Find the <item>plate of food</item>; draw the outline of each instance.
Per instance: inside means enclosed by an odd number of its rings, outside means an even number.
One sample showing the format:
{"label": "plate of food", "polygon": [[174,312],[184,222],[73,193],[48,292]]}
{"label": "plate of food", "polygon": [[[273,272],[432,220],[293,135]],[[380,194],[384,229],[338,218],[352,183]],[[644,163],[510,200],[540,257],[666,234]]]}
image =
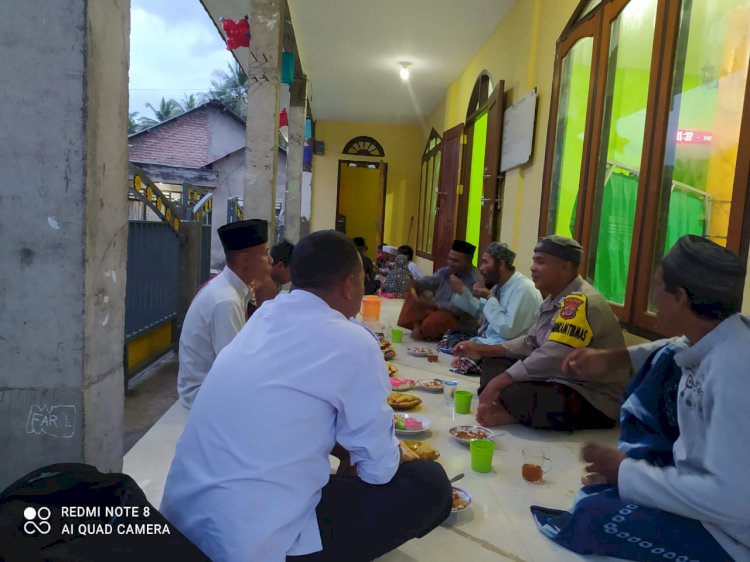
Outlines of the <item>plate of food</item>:
{"label": "plate of food", "polygon": [[420,460],[436,460],[441,454],[431,446],[429,443],[421,441],[402,440],[402,443],[408,448],[413,451],[419,456]]}
{"label": "plate of food", "polygon": [[401,378],[395,377],[391,377],[390,380],[392,390],[409,390],[414,388],[415,382],[413,379]]}
{"label": "plate of food", "polygon": [[387,371],[389,376],[394,376],[399,370],[396,366],[389,362],[386,362]]}
{"label": "plate of food", "polygon": [[409,410],[414,408],[423,402],[419,397],[409,394],[398,392],[391,392],[387,399],[388,404],[394,409],[399,410]]}
{"label": "plate of food", "polygon": [[420,379],[416,381],[416,387],[421,390],[428,391],[426,392],[442,393],[444,389],[442,380],[438,379]]}
{"label": "plate of food", "polygon": [[396,357],[396,353],[394,349],[390,347],[389,347],[382,350],[383,352],[384,358],[386,361],[390,361]]}
{"label": "plate of food", "polygon": [[472,503],[472,497],[465,489],[453,486],[452,489],[452,512],[461,512],[470,508]]}
{"label": "plate of food", "polygon": [[385,349],[390,347],[391,346],[391,342],[388,340],[381,338],[379,341],[379,343],[381,350],[385,350]]}
{"label": "plate of food", "polygon": [[410,355],[417,357],[427,357],[431,350],[426,347],[407,347],[406,350]]}
{"label": "plate of food", "polygon": [[425,431],[431,427],[431,422],[426,416],[418,414],[394,414],[393,418],[397,434],[406,435],[419,433]]}
{"label": "plate of food", "polygon": [[472,440],[481,439],[490,439],[495,436],[491,430],[481,426],[460,425],[451,428],[449,432],[452,437],[458,441],[468,446]]}

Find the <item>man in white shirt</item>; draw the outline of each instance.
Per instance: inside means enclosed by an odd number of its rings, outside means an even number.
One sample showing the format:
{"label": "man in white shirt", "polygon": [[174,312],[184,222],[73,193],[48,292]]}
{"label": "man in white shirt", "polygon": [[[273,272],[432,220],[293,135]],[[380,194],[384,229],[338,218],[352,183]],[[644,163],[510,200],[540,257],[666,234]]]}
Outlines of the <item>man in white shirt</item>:
{"label": "man in white shirt", "polygon": [[[161,508],[166,517],[214,561],[282,561],[286,559],[351,561],[371,560],[436,527],[450,514],[452,488],[440,464],[419,460],[395,438],[392,412],[385,401],[391,389],[377,339],[364,327],[350,320],[360,309],[364,283],[363,265],[353,242],[341,233],[325,231],[312,234],[297,244],[291,261],[293,291],[263,305],[218,357],[199,394],[178,445],[167,479]],[[346,453],[338,455],[353,474],[330,476],[329,453],[337,449]]]}
{"label": "man in white shirt", "polygon": [[268,226],[265,220],[250,219],[221,226],[218,231],[226,256],[226,265],[223,271],[203,286],[190,305],[182,327],[179,346],[179,365],[177,385],[180,402],[187,408],[191,408],[193,401],[217,355],[234,337],[245,323],[248,304],[255,306],[255,294],[252,286],[261,287],[270,276],[271,263],[268,253]]}
{"label": "man in white shirt", "polygon": [[[587,471],[617,487],[587,493],[576,505],[573,513],[551,513],[551,520],[539,527],[558,544],[582,554],[602,554],[630,560],[681,559],[709,561],[750,560],[750,487],[747,483],[747,469],[750,464],[750,411],[747,404],[750,355],[750,320],[739,313],[745,274],[744,264],[728,250],[707,239],[690,235],[681,237],[657,269],[653,291],[659,326],[668,333],[684,333],[686,339],[673,343],[674,361],[683,372],[676,392],[678,436],[672,447],[673,463],[663,466],[638,458],[630,452],[592,442],[582,449]],[[576,350],[565,360],[565,368],[581,379],[590,379],[629,361],[625,350]],[[663,339],[650,345],[652,349],[666,344]]]}

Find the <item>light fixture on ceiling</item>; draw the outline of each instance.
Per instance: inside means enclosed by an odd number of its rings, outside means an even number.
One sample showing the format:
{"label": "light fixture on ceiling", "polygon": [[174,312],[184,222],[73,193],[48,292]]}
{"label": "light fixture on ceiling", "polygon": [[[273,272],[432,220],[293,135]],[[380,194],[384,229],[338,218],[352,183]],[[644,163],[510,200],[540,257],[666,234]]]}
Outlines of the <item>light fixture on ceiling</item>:
{"label": "light fixture on ceiling", "polygon": [[398,64],[402,67],[400,69],[399,74],[402,80],[407,81],[409,81],[408,80],[410,76],[409,66],[412,64],[409,62],[402,62]]}

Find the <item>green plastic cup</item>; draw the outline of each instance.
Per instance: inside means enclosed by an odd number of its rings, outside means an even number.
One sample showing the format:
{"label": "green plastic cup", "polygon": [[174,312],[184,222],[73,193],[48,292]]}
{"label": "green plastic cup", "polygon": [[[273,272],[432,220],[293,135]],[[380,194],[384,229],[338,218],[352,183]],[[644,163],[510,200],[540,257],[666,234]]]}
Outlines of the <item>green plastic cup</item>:
{"label": "green plastic cup", "polygon": [[402,342],[403,332],[402,330],[397,328],[393,328],[391,331],[391,339],[392,343],[400,343]]}
{"label": "green plastic cup", "polygon": [[455,412],[461,414],[470,414],[470,409],[472,397],[472,393],[470,391],[462,390],[456,390],[454,396]]}
{"label": "green plastic cup", "polygon": [[492,466],[492,460],[495,448],[495,444],[493,441],[481,439],[470,441],[471,468],[476,472],[483,473],[490,473]]}

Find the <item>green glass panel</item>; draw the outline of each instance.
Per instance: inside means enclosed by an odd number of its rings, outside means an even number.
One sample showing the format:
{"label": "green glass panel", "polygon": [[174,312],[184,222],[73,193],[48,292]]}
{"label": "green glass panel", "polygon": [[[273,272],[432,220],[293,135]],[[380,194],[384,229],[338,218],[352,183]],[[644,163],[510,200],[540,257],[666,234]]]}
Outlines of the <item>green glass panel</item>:
{"label": "green glass panel", "polygon": [[[471,159],[471,174],[469,188],[466,234],[465,240],[478,247],[481,224],[481,200],[483,195],[484,163],[486,147],[487,127],[488,116],[486,112],[474,122],[473,141]],[[474,264],[477,264],[479,251],[474,254]]]}
{"label": "green glass panel", "polygon": [[590,0],[582,12],[577,21],[583,20],[587,14],[588,14],[598,6],[601,4],[601,0]]}
{"label": "green glass panel", "polygon": [[601,151],[599,155],[593,216],[594,220],[587,246],[589,250],[588,277],[600,292],[611,302],[622,305],[625,300],[641,162],[650,76],[650,70],[656,15],[657,0],[632,0],[612,23],[603,119]]}
{"label": "green glass panel", "polygon": [[579,188],[588,102],[593,43],[593,37],[583,37],[573,46],[562,62],[560,94],[557,117],[548,221],[548,233],[572,236],[571,224],[574,224],[575,209]]}
{"label": "green glass panel", "polygon": [[652,265],[653,274],[661,259],[681,235],[690,234],[705,236],[719,244],[726,245],[732,201],[741,123],[748,69],[748,52],[750,48],[750,0],[694,0],[682,4],[673,75],[671,101],[657,221],[657,236]]}

